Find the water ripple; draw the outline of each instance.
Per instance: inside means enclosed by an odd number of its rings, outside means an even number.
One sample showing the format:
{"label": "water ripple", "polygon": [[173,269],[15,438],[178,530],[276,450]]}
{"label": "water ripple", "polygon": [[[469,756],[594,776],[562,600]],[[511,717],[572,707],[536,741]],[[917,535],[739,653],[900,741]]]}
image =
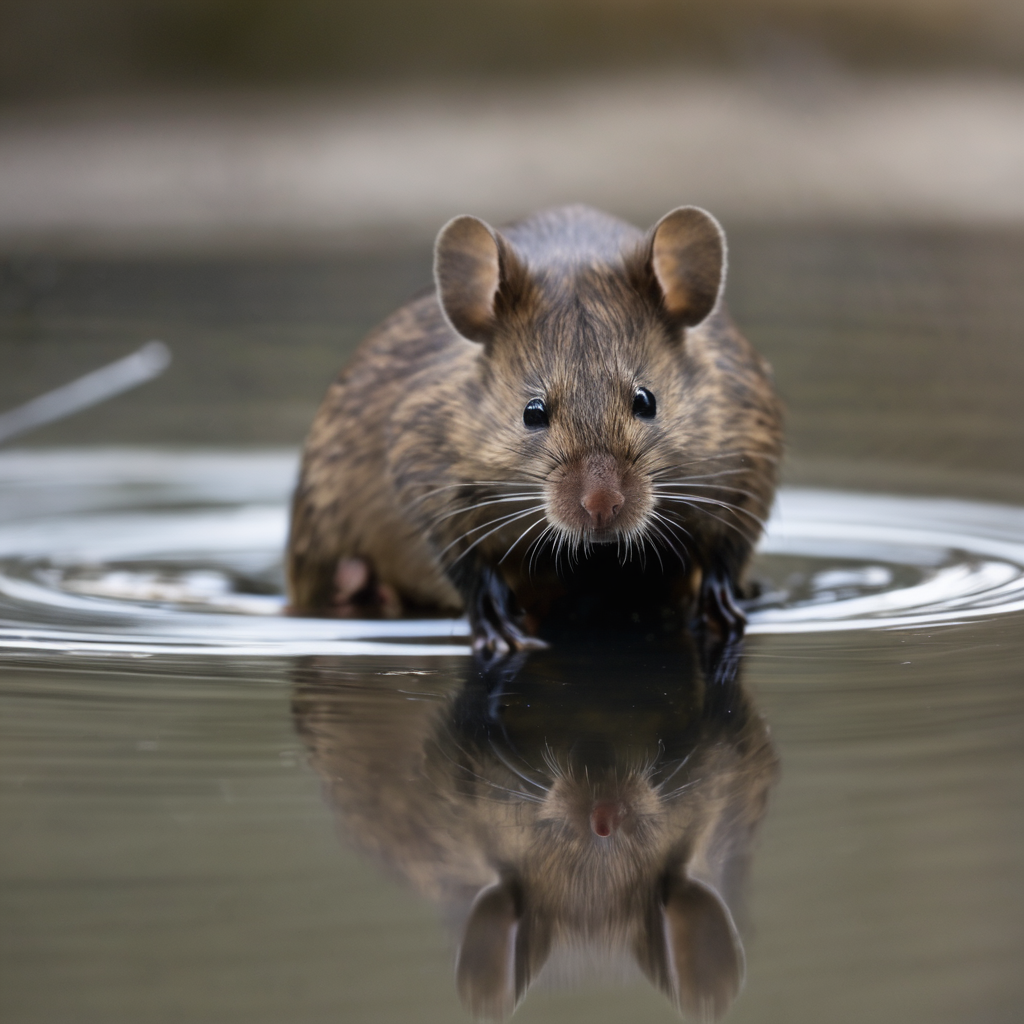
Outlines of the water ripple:
{"label": "water ripple", "polygon": [[[285,502],[296,465],[292,453],[174,453],[100,452],[7,453],[0,457],[0,650],[108,656],[197,655],[260,656],[412,654],[466,655],[467,626],[462,620],[360,621],[291,618],[282,614],[280,560],[287,524]],[[1024,509],[975,502],[783,489],[754,567],[761,593],[749,603],[750,633],[793,633],[929,626],[1024,610]]]}

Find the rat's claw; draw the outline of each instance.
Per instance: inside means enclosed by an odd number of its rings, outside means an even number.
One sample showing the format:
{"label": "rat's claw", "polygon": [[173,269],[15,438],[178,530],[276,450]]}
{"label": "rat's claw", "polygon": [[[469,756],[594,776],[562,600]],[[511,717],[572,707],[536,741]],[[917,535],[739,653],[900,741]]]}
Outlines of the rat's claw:
{"label": "rat's claw", "polygon": [[543,641],[528,635],[517,622],[512,595],[504,581],[495,573],[488,571],[484,583],[471,606],[470,615],[473,632],[473,651],[488,661],[500,660],[515,652],[545,648],[547,644]]}

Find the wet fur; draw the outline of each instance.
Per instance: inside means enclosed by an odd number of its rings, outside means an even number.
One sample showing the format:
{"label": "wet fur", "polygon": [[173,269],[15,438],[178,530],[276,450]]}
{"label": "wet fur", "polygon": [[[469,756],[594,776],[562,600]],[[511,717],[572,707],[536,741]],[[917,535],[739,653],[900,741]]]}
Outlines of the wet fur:
{"label": "wet fur", "polygon": [[[335,572],[340,558],[362,558],[373,570],[374,583],[396,592],[405,610],[469,614],[478,635],[487,616],[515,618],[523,608],[525,632],[545,633],[545,622],[572,608],[579,581],[604,587],[626,614],[636,605],[690,607],[695,597],[708,607],[717,603],[707,581],[723,580],[729,594],[736,589],[771,503],[781,447],[781,414],[766,365],[737,331],[720,301],[697,326],[684,327],[651,269],[651,234],[583,206],[544,212],[500,232],[503,284],[494,298],[495,329],[480,342],[463,337],[450,325],[453,314],[469,335],[483,314],[473,306],[443,312],[435,291],[414,299],[372,332],[329,390],[309,433],[293,505],[287,564],[291,606],[296,612],[325,612],[335,603]],[[577,477],[601,473],[602,458],[619,472],[628,507],[615,544],[595,546],[584,533],[548,528],[559,501],[573,503]],[[551,409],[551,428],[533,432],[523,429],[523,408],[541,394]],[[636,387],[648,386],[657,396],[657,418],[644,423],[630,413]],[[458,252],[446,273],[472,275]],[[360,613],[375,613],[373,592],[366,593]]]}

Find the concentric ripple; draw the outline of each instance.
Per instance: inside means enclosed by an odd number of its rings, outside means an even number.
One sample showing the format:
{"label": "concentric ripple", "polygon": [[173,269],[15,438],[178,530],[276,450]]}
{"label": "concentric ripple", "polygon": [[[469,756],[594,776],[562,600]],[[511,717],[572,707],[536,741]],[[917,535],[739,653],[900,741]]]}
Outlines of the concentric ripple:
{"label": "concentric ripple", "polygon": [[[283,614],[280,563],[287,523],[286,500],[295,472],[294,455],[282,452],[183,454],[131,451],[8,453],[0,458],[0,649],[139,657],[158,655],[274,656],[371,654],[466,655],[468,630],[464,621],[431,619],[386,622],[291,618]],[[781,493],[754,569],[761,593],[749,603],[750,633],[792,633],[940,625],[1024,609],[1024,509],[971,502],[789,489]]]}

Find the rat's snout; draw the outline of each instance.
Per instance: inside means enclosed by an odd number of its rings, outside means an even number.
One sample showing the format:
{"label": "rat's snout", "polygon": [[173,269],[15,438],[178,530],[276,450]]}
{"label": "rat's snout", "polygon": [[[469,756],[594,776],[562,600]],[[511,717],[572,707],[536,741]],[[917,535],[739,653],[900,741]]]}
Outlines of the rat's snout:
{"label": "rat's snout", "polygon": [[590,817],[590,823],[593,833],[600,838],[607,838],[617,831],[625,814],[625,808],[620,801],[600,800],[595,802]]}
{"label": "rat's snout", "polygon": [[593,528],[600,530],[607,529],[617,516],[625,501],[624,495],[615,486],[607,486],[601,481],[593,481],[591,486],[585,490],[580,499],[580,504],[590,518]]}
{"label": "rat's snout", "polygon": [[605,453],[597,453],[565,465],[552,480],[552,504],[556,520],[568,529],[589,535],[598,540],[612,539],[616,533],[629,528],[635,516],[637,482],[628,468],[621,466],[613,456]]}

